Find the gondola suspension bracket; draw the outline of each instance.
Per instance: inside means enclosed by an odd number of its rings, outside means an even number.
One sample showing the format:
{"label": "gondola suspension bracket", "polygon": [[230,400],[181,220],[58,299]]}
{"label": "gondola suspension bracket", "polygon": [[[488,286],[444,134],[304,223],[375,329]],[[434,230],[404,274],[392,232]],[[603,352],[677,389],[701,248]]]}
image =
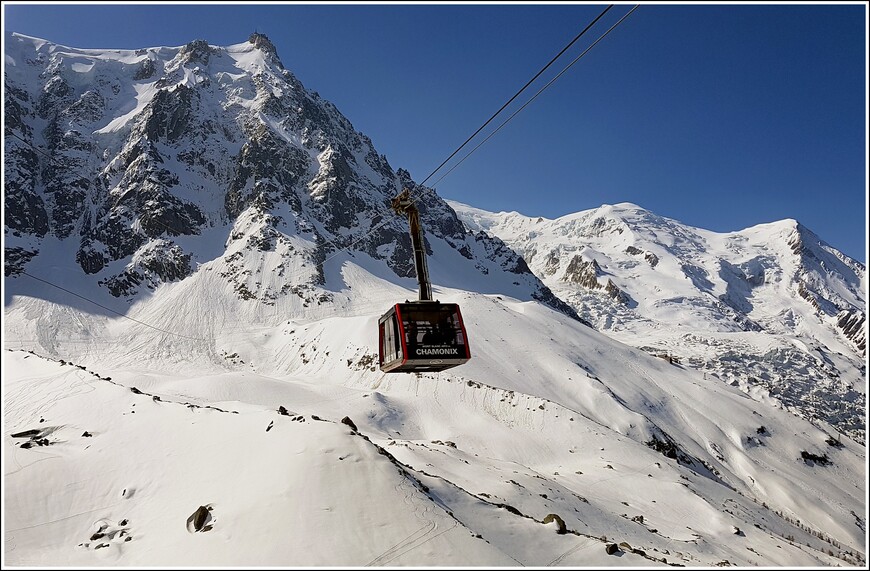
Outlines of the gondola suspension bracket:
{"label": "gondola suspension bracket", "polygon": [[379,367],[384,372],[409,372],[440,371],[466,363],[471,358],[465,328],[458,304],[433,302],[424,243],[424,235],[419,213],[409,190],[405,189],[391,201],[391,208],[400,216],[407,216],[419,287],[419,300],[414,302],[397,303],[379,318]]}
{"label": "gondola suspension bracket", "polygon": [[423,231],[420,221],[419,211],[410,195],[409,189],[405,188],[401,193],[392,199],[391,204],[392,209],[400,216],[407,216],[409,224],[410,234],[419,288],[419,301],[432,301],[432,295],[425,250]]}

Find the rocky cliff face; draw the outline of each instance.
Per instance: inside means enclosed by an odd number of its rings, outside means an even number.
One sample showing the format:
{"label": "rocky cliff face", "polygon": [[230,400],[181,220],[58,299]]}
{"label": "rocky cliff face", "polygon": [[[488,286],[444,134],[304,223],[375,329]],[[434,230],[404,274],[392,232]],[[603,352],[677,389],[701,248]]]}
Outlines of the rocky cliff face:
{"label": "rocky cliff face", "polygon": [[[819,315],[828,318],[834,318],[837,328],[845,338],[849,340],[862,357],[866,357],[866,305],[853,301],[862,298],[863,294],[860,289],[860,277],[866,275],[866,268],[826,244],[817,235],[798,223],[787,239],[787,243],[797,262],[793,279],[798,295],[813,307]],[[843,279],[843,276],[859,276],[858,280]]]}
{"label": "rocky cliff face", "polygon": [[[73,262],[115,297],[132,299],[166,282],[186,279],[208,258],[190,239],[211,228],[228,227],[222,254],[230,268],[221,275],[242,299],[269,300],[292,291],[328,298],[328,292],[312,293],[327,285],[322,262],[341,252],[361,252],[384,263],[399,277],[415,276],[407,222],[390,212],[389,200],[407,186],[416,198],[428,240],[443,240],[485,275],[493,271],[515,274],[515,294],[540,300],[576,318],[576,314],[533,275],[522,259],[495,236],[468,233],[451,208],[430,189],[417,185],[406,171],[394,169],[333,105],[307,89],[282,65],[276,48],[264,34],[254,34],[242,44],[216,48],[199,39],[179,48],[153,48],[123,52],[74,49],[10,33],[7,37],[6,108],[6,276],[17,276],[46,248],[45,239],[77,243]],[[237,258],[241,251],[271,252],[307,262],[306,269],[286,275],[280,284],[258,282]]]}
{"label": "rocky cliff face", "polygon": [[619,289],[609,277],[604,285],[599,282],[598,277],[602,272],[600,267],[595,260],[583,260],[581,256],[575,255],[568,264],[561,280],[575,284],[581,288],[588,290],[602,290],[613,300],[624,305],[630,303],[630,297]]}

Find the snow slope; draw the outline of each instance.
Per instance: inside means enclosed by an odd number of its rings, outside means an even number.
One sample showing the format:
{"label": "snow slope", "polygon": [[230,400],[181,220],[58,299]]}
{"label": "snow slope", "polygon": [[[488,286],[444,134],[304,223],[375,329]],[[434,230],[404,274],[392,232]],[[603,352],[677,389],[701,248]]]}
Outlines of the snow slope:
{"label": "snow slope", "polygon": [[[735,388],[625,346],[537,302],[435,287],[437,298],[462,304],[474,356],[467,365],[437,374],[382,374],[376,368],[374,332],[379,309],[414,291],[385,288],[360,267],[345,262],[342,272],[359,303],[325,316],[295,316],[273,326],[237,321],[234,328],[212,326],[232,312],[215,297],[204,312],[198,295],[156,295],[148,312],[152,319],[170,315],[164,333],[118,317],[100,317],[21,296],[7,307],[6,324],[21,322],[18,312],[66,313],[97,336],[58,344],[53,358],[7,349],[4,355],[5,558],[12,565],[563,565],[719,565],[853,565],[865,552],[866,449],[845,437],[838,448],[825,442],[834,432],[753,400]],[[210,507],[210,532],[195,532],[187,521],[200,505]],[[21,448],[23,430],[36,430],[49,444]],[[551,512],[563,519],[567,534],[543,522]],[[644,443],[673,442],[672,458]],[[800,458],[803,451],[831,459],[829,466]],[[614,556],[604,550],[612,542],[625,543]],[[6,329],[8,347],[15,344],[15,329]],[[357,428],[340,423],[347,416]]]}

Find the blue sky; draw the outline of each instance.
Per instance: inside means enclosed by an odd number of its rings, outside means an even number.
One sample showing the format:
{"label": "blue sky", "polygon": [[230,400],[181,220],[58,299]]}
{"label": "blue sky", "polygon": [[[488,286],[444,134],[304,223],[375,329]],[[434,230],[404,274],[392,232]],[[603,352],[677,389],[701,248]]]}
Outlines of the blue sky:
{"label": "blue sky", "polygon": [[[867,225],[867,61],[867,6],[863,4],[644,4],[455,170],[435,186],[441,196],[492,211],[512,211],[551,218],[607,204],[630,202],[692,226],[723,232],[793,217],[845,254],[866,263]],[[518,4],[162,4],[3,4],[5,29],[73,47],[117,49],[183,45],[196,38],[220,46],[244,42],[254,30],[270,36],[283,63],[309,88],[334,103],[357,129],[368,135],[394,168],[406,168],[418,182],[427,177],[441,162],[607,6],[603,4],[522,5]],[[511,114],[634,5],[618,3],[503,114]],[[453,160],[463,157],[480,139],[476,139]],[[428,181],[438,181],[445,168]]]}

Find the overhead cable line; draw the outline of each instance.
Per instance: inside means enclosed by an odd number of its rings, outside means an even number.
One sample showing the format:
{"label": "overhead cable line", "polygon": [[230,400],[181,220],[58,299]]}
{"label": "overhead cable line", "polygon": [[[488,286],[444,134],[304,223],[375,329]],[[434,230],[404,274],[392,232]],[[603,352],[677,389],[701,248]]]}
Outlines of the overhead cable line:
{"label": "overhead cable line", "polygon": [[460,165],[473,153],[481,146],[485,143],[552,84],[587,53],[599,42],[626,19],[631,14],[640,6],[636,4],[632,9],[621,18],[606,31],[594,42],[565,67],[560,73],[553,78],[546,84],[533,96],[502,123],[482,141],[470,151],[458,162],[454,165],[443,175],[433,183],[433,187],[436,185]]}
{"label": "overhead cable line", "polygon": [[[189,336],[169,331],[149,324],[112,309],[89,298],[58,285],[46,279],[40,278],[22,270],[22,274],[68,293],[122,317],[163,333],[183,338],[200,341],[212,341],[212,339],[206,339]],[[66,168],[54,157],[30,142],[20,137],[14,132],[10,130],[5,133],[11,135],[51,161]],[[156,219],[151,220],[162,226],[177,236],[185,235],[175,229],[169,227]],[[83,175],[82,172],[75,169],[68,169],[90,181],[92,177]]]}
{"label": "overhead cable line", "polygon": [[206,339],[188,336],[168,331],[149,324],[126,315],[63,287],[55,284],[47,280],[34,276],[23,270],[22,269],[21,273],[31,278],[49,285],[84,300],[94,304],[106,310],[125,318],[145,326],[167,334],[199,341],[211,341],[211,339]]}
{"label": "overhead cable line", "polygon": [[[524,91],[578,40],[615,5],[611,4],[603,11],[576,36],[555,56],[497,111],[455,150],[434,170],[418,185],[422,186],[477,135],[490,123]],[[358,238],[354,240],[347,246],[339,249],[320,263],[321,266],[344,251],[349,249],[371,234],[376,230],[388,224],[391,219],[388,217],[378,224],[374,226]],[[417,202],[417,198],[412,191],[411,202]],[[604,37],[606,33],[592,44],[593,46]],[[460,162],[464,161],[472,153],[468,153]],[[528,101],[523,107],[527,106],[537,95]],[[566,67],[556,78],[557,78],[568,69]],[[446,174],[437,180],[436,184],[446,176]],[[453,166],[447,174],[457,167]],[[546,85],[549,86],[555,79],[555,78]],[[504,122],[496,131],[502,127],[507,121]],[[330,241],[332,245],[337,246],[337,245]],[[638,7],[636,6],[629,14]],[[480,145],[474,148],[475,151]],[[623,20],[628,14],[622,18]],[[573,61],[568,67],[574,63]],[[590,47],[586,51],[592,48]]]}
{"label": "overhead cable line", "polygon": [[482,125],[461,145],[419,184],[423,185],[454,156],[510,104],[560,57],[615,5],[611,4],[589,24],[555,56],[497,111]]}

